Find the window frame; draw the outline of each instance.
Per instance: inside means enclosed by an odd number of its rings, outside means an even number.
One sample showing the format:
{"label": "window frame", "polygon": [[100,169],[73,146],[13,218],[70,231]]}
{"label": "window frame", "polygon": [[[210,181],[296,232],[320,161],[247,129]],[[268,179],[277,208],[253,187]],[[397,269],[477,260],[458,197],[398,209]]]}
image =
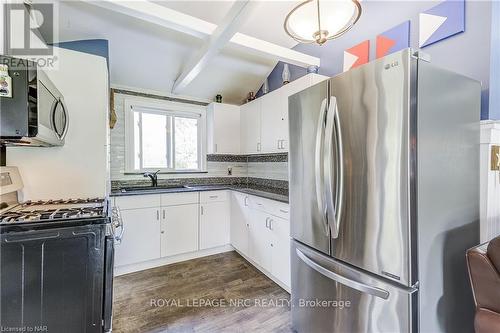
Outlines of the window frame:
{"label": "window frame", "polygon": [[[145,172],[154,172],[160,169],[160,173],[176,173],[180,174],[189,173],[206,173],[206,149],[207,145],[206,126],[206,107],[198,105],[168,101],[154,101],[148,98],[136,97],[124,99],[124,114],[125,126],[124,131],[125,147],[124,151],[125,155],[125,174],[141,174]],[[134,141],[135,137],[134,128],[134,109],[145,109],[147,113],[176,116],[185,118],[198,119],[197,148],[198,154],[199,168],[195,169],[155,168],[142,168],[136,169],[134,165],[134,161],[136,154]],[[175,166],[175,151],[173,152],[174,160],[174,168]],[[140,145],[140,152],[142,155],[142,145]]]}

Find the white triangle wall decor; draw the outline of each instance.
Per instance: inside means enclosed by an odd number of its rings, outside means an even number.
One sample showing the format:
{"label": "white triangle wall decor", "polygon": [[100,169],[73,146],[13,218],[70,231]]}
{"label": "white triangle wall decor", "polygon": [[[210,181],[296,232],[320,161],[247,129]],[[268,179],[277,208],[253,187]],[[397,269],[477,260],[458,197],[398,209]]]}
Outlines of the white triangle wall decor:
{"label": "white triangle wall decor", "polygon": [[442,25],[447,19],[447,17],[440,16],[423,13],[420,13],[419,20],[420,27],[419,28],[419,46],[422,47],[426,42]]}
{"label": "white triangle wall decor", "polygon": [[359,58],[359,57],[350,53],[346,51],[344,51],[344,55],[343,70],[344,72],[350,69],[356,62]]}

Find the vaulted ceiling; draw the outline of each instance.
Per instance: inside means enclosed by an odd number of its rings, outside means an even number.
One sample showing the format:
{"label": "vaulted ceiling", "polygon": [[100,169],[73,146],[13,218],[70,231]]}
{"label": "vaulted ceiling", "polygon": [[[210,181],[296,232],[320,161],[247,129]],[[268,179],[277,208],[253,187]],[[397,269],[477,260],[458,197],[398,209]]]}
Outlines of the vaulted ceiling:
{"label": "vaulted ceiling", "polygon": [[[210,37],[201,38],[159,25],[147,19],[143,19],[111,9],[101,7],[92,2],[62,1],[59,5],[59,34],[57,42],[71,41],[85,39],[107,39],[109,43],[110,69],[110,80],[112,85],[117,86],[153,90],[167,94],[171,93],[175,82],[189,63],[206,44]],[[211,100],[218,93],[222,94],[225,102],[239,104],[244,100],[249,91],[256,91],[276,64],[279,59],[254,53],[229,43],[222,46],[219,52],[209,60],[198,74],[179,94],[185,96]],[[286,35],[283,29],[284,17],[298,1],[259,1],[252,4],[239,19],[237,32],[289,49],[297,44]],[[234,1],[155,1],[155,5],[166,7],[216,25],[223,24]]]}

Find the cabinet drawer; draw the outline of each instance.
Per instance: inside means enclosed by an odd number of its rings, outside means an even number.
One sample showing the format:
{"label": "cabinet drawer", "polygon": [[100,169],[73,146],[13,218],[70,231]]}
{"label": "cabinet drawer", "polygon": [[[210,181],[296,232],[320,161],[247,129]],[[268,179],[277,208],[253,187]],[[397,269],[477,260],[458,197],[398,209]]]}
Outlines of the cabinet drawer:
{"label": "cabinet drawer", "polygon": [[289,205],[285,203],[279,202],[274,202],[273,200],[269,213],[278,217],[282,218],[286,220],[289,220]]}
{"label": "cabinet drawer", "polygon": [[174,193],[162,194],[161,197],[161,206],[166,207],[164,206],[169,206],[189,204],[198,203],[198,192],[185,192],[183,193]]}
{"label": "cabinet drawer", "polygon": [[115,205],[121,210],[144,208],[159,207],[160,205],[160,195],[136,195],[115,197],[114,199]]}
{"label": "cabinet drawer", "polygon": [[228,191],[223,190],[221,191],[206,191],[200,192],[200,202],[203,203],[226,201],[230,200],[229,199],[229,195]]}
{"label": "cabinet drawer", "polygon": [[285,219],[289,220],[289,206],[288,204],[272,200],[253,196],[249,197],[249,206],[254,209],[256,209],[275,216]]}

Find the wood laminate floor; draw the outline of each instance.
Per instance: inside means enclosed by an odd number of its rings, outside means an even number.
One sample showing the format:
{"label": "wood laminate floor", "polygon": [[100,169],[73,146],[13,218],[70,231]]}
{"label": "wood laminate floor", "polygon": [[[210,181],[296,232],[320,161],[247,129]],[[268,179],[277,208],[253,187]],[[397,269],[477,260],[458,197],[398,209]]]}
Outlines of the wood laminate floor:
{"label": "wood laminate floor", "polygon": [[151,269],[117,277],[114,281],[114,307],[113,332],[219,332],[223,333],[254,332],[292,332],[290,321],[290,295],[250,264],[237,253],[233,251]]}

